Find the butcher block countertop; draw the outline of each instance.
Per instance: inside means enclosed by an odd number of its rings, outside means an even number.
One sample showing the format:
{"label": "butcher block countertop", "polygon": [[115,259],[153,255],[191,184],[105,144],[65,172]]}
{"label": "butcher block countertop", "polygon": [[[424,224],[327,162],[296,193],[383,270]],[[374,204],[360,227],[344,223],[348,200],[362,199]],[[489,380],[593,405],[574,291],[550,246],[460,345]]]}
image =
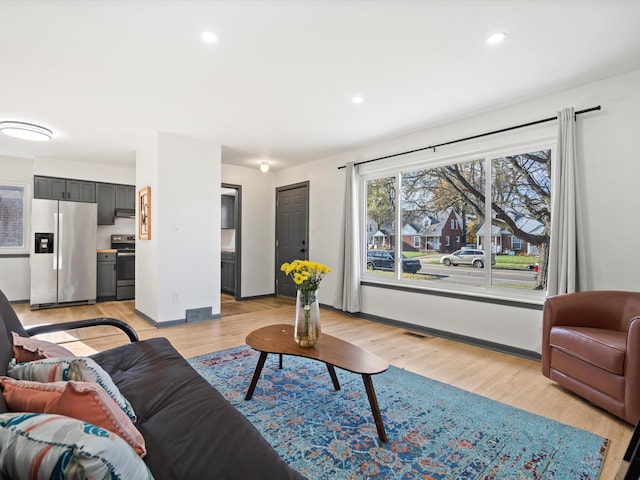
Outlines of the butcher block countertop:
{"label": "butcher block countertop", "polygon": [[117,250],[115,249],[99,249],[98,248],[97,253],[117,253]]}

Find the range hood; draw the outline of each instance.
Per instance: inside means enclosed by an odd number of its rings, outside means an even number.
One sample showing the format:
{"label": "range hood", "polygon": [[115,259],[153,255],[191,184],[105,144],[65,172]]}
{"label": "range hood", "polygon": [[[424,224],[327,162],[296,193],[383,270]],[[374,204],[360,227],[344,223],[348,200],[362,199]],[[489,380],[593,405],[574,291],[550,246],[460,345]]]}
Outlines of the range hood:
{"label": "range hood", "polygon": [[115,217],[124,218],[134,218],[135,216],[135,209],[120,208],[116,208],[118,209],[115,209]]}

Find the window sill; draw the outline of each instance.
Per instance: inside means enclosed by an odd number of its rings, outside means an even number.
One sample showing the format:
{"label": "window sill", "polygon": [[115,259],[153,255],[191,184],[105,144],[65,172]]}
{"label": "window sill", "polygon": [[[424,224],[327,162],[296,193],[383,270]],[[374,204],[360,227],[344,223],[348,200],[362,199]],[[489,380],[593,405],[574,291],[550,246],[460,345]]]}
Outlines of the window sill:
{"label": "window sill", "polygon": [[363,276],[360,281],[361,286],[366,286],[421,294],[441,296],[453,298],[525,308],[538,310],[542,310],[546,296],[546,292],[536,291],[513,291],[509,289],[494,288],[490,289],[476,288],[462,288],[454,290],[431,287],[427,287],[407,281],[400,281],[388,279],[382,280],[374,279],[369,276]]}

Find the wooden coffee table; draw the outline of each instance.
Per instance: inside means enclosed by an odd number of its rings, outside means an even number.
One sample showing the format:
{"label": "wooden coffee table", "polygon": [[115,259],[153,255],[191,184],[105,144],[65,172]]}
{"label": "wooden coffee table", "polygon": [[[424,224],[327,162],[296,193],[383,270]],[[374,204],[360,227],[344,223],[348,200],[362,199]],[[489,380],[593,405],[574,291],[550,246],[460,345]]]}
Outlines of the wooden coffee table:
{"label": "wooden coffee table", "polygon": [[319,341],[311,348],[300,347],[293,339],[293,326],[286,324],[277,324],[261,328],[250,333],[246,338],[246,343],[254,349],[261,352],[252,380],[244,400],[251,399],[267,357],[271,353],[280,355],[280,368],[282,368],[282,355],[293,355],[325,362],[335,390],[340,390],[340,386],[334,367],[340,368],[362,376],[379,437],[382,442],[387,442],[387,437],[378,404],[371,376],[386,371],[389,366],[385,361],[373,354],[357,346],[327,334],[323,332]]}

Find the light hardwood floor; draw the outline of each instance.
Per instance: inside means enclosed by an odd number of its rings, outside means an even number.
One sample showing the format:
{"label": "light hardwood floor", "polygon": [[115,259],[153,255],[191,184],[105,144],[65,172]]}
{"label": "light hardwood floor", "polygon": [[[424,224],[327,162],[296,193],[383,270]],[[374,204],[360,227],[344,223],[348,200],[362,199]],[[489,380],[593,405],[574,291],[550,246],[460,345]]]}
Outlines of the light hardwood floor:
{"label": "light hardwood floor", "polygon": [[[407,330],[369,321],[331,310],[321,309],[323,331],[358,345],[378,355],[391,364],[504,403],[598,434],[611,440],[611,444],[600,480],[613,479],[632,433],[632,427],[605,412],[588,404],[541,375],[538,362],[432,336],[420,337],[408,334]],[[28,304],[13,305],[24,326],[98,317],[118,318],[132,324],[141,339],[162,336],[167,337],[181,354],[187,358],[214,351],[245,344],[246,335],[254,329],[270,324],[291,322],[294,314],[294,303],[292,299],[270,297],[236,302],[229,296],[223,294],[221,302],[222,319],[193,324],[156,329],[134,313],[134,301],[106,302],[93,305],[30,311]],[[126,337],[110,328],[101,327],[83,331],[48,335],[48,339],[62,343],[75,353],[83,355],[126,343]]]}

